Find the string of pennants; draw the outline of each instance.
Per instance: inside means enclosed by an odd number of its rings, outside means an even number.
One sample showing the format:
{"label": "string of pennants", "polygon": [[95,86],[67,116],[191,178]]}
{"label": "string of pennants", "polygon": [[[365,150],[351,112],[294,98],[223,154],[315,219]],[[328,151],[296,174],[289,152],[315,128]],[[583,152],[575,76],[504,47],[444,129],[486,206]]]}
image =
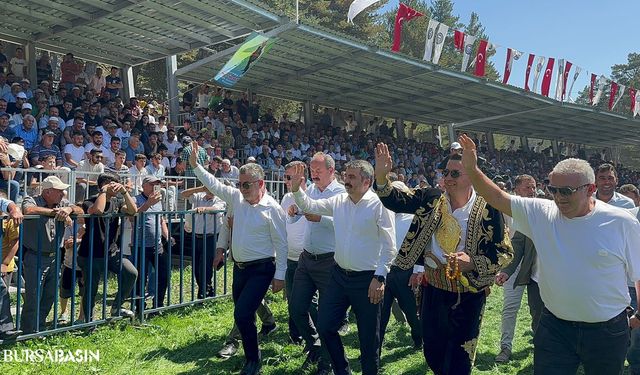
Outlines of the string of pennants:
{"label": "string of pennants", "polygon": [[[541,74],[542,78],[540,89],[542,95],[549,97],[551,84],[554,73],[556,70],[556,93],[551,93],[556,100],[563,102],[570,97],[575,83],[583,69],[567,60],[541,56],[529,53],[525,74],[524,89],[529,91],[537,89]],[[474,67],[473,74],[480,77],[485,77],[486,56],[496,50],[499,46],[483,39],[479,40],[477,49],[474,55],[474,46],[478,38],[458,30],[454,30],[454,47],[463,54],[461,71],[466,72],[469,66]],[[599,76],[591,72],[589,95],[589,101],[592,106],[598,105],[608,85],[610,91],[608,109],[613,110],[627,91],[630,98],[630,110],[634,118],[640,113],[640,93],[634,88],[620,84],[608,79],[603,75]],[[427,28],[423,60],[438,65],[446,38],[450,30],[449,26],[430,18]],[[416,18],[424,16],[422,13],[400,2],[395,20],[392,49],[393,52],[400,52],[403,24]],[[524,56],[524,52],[508,47],[502,83],[508,84],[514,63]],[[364,9],[380,0],[354,0],[349,9],[348,21],[353,23],[353,18]],[[532,70],[533,72],[533,83],[529,86]],[[569,84],[569,76],[573,67],[573,75]]]}

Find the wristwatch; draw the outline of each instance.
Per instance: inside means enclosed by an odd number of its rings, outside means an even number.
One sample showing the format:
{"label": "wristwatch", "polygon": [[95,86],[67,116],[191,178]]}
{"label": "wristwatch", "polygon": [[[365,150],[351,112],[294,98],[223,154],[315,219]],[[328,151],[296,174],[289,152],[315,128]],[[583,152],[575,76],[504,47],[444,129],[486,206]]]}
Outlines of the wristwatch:
{"label": "wristwatch", "polygon": [[376,281],[380,281],[379,282],[384,284],[386,279],[385,276],[377,275],[375,275],[374,278],[378,280]]}

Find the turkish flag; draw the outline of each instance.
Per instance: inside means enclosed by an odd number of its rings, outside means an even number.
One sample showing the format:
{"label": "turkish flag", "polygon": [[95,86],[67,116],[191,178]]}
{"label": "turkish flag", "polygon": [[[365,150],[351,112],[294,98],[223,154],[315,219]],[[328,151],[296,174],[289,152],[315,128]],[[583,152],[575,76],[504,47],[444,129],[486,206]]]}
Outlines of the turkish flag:
{"label": "turkish flag", "polygon": [[614,108],[613,107],[617,92],[618,92],[618,84],[614,82],[611,82],[611,89],[610,94],[608,107],[610,111]]}
{"label": "turkish flag", "polygon": [[503,84],[507,84],[508,80],[509,80],[512,69],[513,61],[517,60],[521,57],[522,53],[520,51],[510,48],[507,49],[507,54],[505,66],[505,71],[503,77]]}
{"label": "turkish flag", "polygon": [[478,47],[478,51],[476,56],[475,73],[476,76],[483,77],[485,74],[486,54],[488,42],[485,40],[481,40]]}
{"label": "turkish flag", "polygon": [[548,60],[546,69],[543,77],[541,89],[541,94],[548,97],[550,86],[553,70],[555,59],[553,58],[549,58]]}
{"label": "turkish flag", "polygon": [[529,84],[529,79],[531,71],[535,56],[534,54],[529,54],[529,56],[526,70],[525,77],[525,89],[526,91],[530,91]]}
{"label": "turkish flag", "polygon": [[594,91],[596,80],[597,78],[596,74],[592,73],[591,76],[590,84],[589,97],[590,104],[593,105]]}
{"label": "turkish flag", "polygon": [[465,33],[461,31],[457,30],[455,30],[454,37],[454,47],[458,50],[462,52],[464,49],[464,41]]}
{"label": "turkish flag", "polygon": [[629,93],[631,100],[630,106],[631,105],[630,109],[632,114],[634,114],[634,118],[635,116],[636,97],[637,92],[636,91],[634,88],[629,88]]}
{"label": "turkish flag", "polygon": [[400,49],[401,41],[402,25],[405,21],[409,21],[417,17],[423,16],[423,14],[409,7],[402,3],[400,3],[395,19],[394,34],[392,50],[394,52],[398,52]]}
{"label": "turkish flag", "polygon": [[572,66],[572,62],[566,61],[564,69],[563,77],[563,81],[562,92],[561,101],[563,101],[565,96],[568,78],[569,73]]}

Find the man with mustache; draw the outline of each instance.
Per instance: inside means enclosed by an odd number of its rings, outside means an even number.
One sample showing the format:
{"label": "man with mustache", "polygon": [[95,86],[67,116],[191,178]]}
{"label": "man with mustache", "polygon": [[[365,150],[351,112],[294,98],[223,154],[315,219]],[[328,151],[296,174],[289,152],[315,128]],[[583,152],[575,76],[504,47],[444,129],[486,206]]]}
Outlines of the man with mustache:
{"label": "man with mustache", "polygon": [[332,268],[327,286],[319,301],[318,330],[324,346],[329,353],[334,375],[344,375],[351,373],[342,342],[338,333],[345,313],[350,306],[356,316],[360,346],[362,371],[363,375],[378,375],[380,354],[379,339],[381,303],[384,293],[385,279],[396,253],[395,238],[395,222],[392,213],[384,207],[377,196],[370,189],[373,182],[373,167],[367,161],[357,160],[346,164],[345,183],[346,192],[323,199],[311,200],[299,187],[305,180],[303,166],[295,166],[292,178],[291,188],[296,203],[302,212],[330,216],[334,218],[335,245],[334,256],[335,264]]}

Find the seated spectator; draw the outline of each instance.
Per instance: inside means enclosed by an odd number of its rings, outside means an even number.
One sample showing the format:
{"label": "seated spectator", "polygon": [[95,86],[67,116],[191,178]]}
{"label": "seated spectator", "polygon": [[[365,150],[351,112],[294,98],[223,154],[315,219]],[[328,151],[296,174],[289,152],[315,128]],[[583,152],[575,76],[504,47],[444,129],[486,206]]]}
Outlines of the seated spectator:
{"label": "seated spectator", "polygon": [[[88,159],[90,153],[93,149],[97,149],[100,150],[103,155],[107,153],[108,149],[104,146],[103,141],[104,138],[102,133],[99,131],[95,130],[91,133],[92,137],[92,141],[85,146],[85,153]],[[87,126],[91,126],[93,125],[89,125]]]}
{"label": "seated spectator", "polygon": [[125,150],[126,154],[126,162],[127,166],[131,168],[134,162],[139,154],[143,154],[144,156],[145,151],[143,146],[138,135],[132,135],[129,139],[128,146]]}
{"label": "seated spectator", "polygon": [[10,116],[8,113],[4,112],[5,113],[0,113],[0,136],[4,137],[5,139],[9,140],[13,139],[16,135],[15,136],[15,131],[13,128],[9,127],[9,122]]}
{"label": "seated spectator", "polygon": [[37,144],[38,138],[38,130],[35,124],[35,118],[31,115],[27,113],[22,120],[22,125],[14,127],[14,129],[16,136],[20,137],[24,140],[25,144],[25,149],[30,150]]}
{"label": "seated spectator", "polygon": [[116,152],[120,151],[120,146],[121,142],[119,138],[117,137],[111,137],[110,140],[110,148],[103,152],[104,156],[104,164],[107,166],[113,164],[115,161],[115,156]]}
{"label": "seated spectator", "polygon": [[146,167],[147,161],[146,155],[142,154],[137,154],[135,157],[135,163],[130,169],[131,178],[133,179],[133,188],[134,196],[139,194],[142,189],[142,179],[150,173]]}
{"label": "seated spectator", "polygon": [[56,134],[51,131],[46,131],[42,137],[41,143],[32,148],[29,153],[30,157],[30,165],[36,167],[41,166],[41,162],[49,155],[53,155],[55,160],[55,165],[59,167],[62,166],[62,155],[58,146],[54,144]]}

